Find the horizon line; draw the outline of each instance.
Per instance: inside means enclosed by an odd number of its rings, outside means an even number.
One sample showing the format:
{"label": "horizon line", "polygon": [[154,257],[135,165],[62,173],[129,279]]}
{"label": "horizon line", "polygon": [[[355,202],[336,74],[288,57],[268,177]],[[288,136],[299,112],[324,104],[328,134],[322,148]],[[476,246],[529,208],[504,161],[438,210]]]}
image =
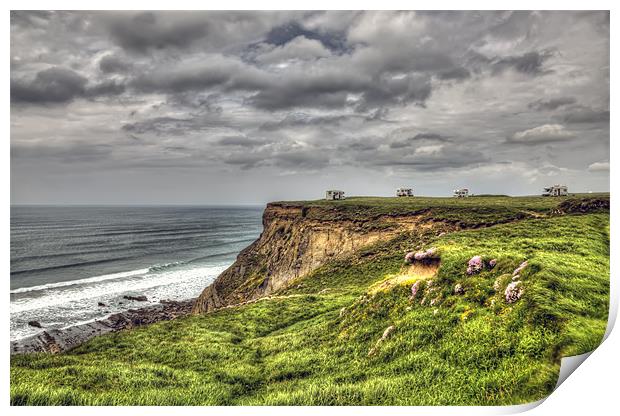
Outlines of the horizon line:
{"label": "horizon line", "polygon": [[[25,206],[73,206],[78,207],[95,206],[100,207],[104,206],[117,207],[172,206],[197,206],[220,207],[243,206],[253,207],[254,206],[262,206],[272,202],[285,202],[289,200],[283,199],[278,199],[265,202],[221,203],[122,203],[87,203],[71,202],[49,203],[45,202],[25,203],[10,203],[10,207]],[[542,197],[542,194],[519,194],[515,195],[507,194],[491,194],[481,193],[479,194],[471,194],[470,197],[482,196],[495,197]],[[345,198],[400,198],[395,196],[367,195],[352,195]],[[595,194],[610,194],[610,191],[589,191],[585,192],[572,192],[567,196]],[[440,196],[424,195],[415,195],[411,198],[455,198],[451,195]],[[303,199],[305,201],[322,200],[325,198],[317,198],[315,199]],[[301,201],[302,199],[290,199],[292,201]]]}

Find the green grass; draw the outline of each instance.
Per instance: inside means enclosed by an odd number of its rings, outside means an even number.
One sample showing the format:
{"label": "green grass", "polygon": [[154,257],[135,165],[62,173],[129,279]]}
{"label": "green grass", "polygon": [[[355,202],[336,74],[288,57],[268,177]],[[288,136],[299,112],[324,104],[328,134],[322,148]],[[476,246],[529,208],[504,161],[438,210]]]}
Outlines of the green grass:
{"label": "green grass", "polygon": [[[70,352],[59,355],[36,354],[11,357],[11,403],[15,405],[482,405],[515,404],[537,400],[549,394],[557,381],[561,357],[590,351],[600,343],[607,323],[609,295],[609,213],[535,218],[438,236],[433,232],[402,234],[391,241],[371,246],[345,259],[330,262],[271,299],[202,316],[194,316],[98,337]],[[441,264],[432,289],[426,287],[411,301],[410,286],[393,286],[369,295],[369,286],[403,270],[403,254],[412,248],[436,246],[441,254]],[[521,275],[526,292],[518,303],[508,304],[492,289],[496,278],[506,283],[515,267],[527,258],[529,265]],[[474,276],[465,275],[466,261],[475,254],[498,259],[497,267]],[[515,210],[549,211],[559,200],[508,198],[519,201]],[[389,325],[396,329],[368,355]],[[451,293],[456,282],[463,285],[466,293],[460,297]],[[482,197],[453,203],[463,207],[486,198]],[[351,199],[343,202],[360,213]],[[430,307],[430,298],[440,299]]]}
{"label": "green grass", "polygon": [[418,213],[437,221],[453,222],[466,227],[478,226],[505,222],[548,214],[553,209],[560,203],[567,200],[596,198],[609,200],[609,193],[599,193],[595,194],[577,194],[567,197],[557,197],[523,196],[519,197],[499,196],[480,196],[465,198],[424,197],[349,197],[345,200],[335,201],[320,200],[310,201],[289,201],[272,203],[288,206],[304,207],[309,210],[307,216],[311,218],[316,217],[322,220],[329,219],[339,220],[348,219],[367,221],[374,217],[384,215],[406,215]]}

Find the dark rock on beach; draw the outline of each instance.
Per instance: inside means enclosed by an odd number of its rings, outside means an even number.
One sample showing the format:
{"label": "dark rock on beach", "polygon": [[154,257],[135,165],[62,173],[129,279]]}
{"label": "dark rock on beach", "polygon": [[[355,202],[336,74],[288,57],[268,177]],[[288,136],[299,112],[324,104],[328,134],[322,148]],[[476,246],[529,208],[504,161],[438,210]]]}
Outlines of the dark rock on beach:
{"label": "dark rock on beach", "polygon": [[36,321],[29,321],[28,324],[29,325],[33,327],[42,328],[42,326],[40,322]]}
{"label": "dark rock on beach", "polygon": [[[170,320],[182,316],[190,314],[194,300],[178,301],[162,300],[160,304],[113,314],[103,319],[63,329],[51,329],[45,330],[35,335],[11,342],[11,354],[38,352],[59,353],[75,348],[93,337],[104,334],[151,324],[156,322]],[[41,325],[37,322],[33,321],[28,324],[35,323]]]}
{"label": "dark rock on beach", "polygon": [[98,302],[98,306],[101,307],[105,307],[106,305],[106,304],[102,302]]}
{"label": "dark rock on beach", "polygon": [[146,296],[142,295],[136,296],[126,295],[122,297],[128,300],[144,302],[148,300]]}

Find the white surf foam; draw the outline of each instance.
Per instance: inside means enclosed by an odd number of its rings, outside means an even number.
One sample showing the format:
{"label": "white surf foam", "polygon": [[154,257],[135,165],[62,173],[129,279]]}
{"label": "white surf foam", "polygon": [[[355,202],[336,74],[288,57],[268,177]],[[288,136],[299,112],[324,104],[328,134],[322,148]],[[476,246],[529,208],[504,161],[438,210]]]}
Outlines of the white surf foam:
{"label": "white surf foam", "polygon": [[[82,322],[100,319],[111,313],[149,305],[163,299],[180,300],[194,298],[220,274],[230,264],[220,263],[215,265],[197,265],[193,267],[161,267],[152,271],[148,269],[140,269],[143,273],[135,271],[125,272],[124,277],[113,279],[94,280],[94,278],[85,279],[89,284],[56,286],[40,292],[28,292],[20,294],[18,299],[12,300],[10,305],[11,323],[10,340],[19,339],[39,332],[42,330],[28,326],[27,321],[38,320],[48,329],[72,326]],[[149,302],[140,302],[128,301],[121,297],[126,294],[138,294],[147,296]],[[107,307],[97,307],[98,302],[106,303]]]}
{"label": "white surf foam", "polygon": [[[37,297],[24,297],[11,302],[10,309],[12,314],[31,310],[66,304],[71,305],[75,303],[93,299],[99,299],[130,292],[143,292],[152,288],[161,287],[160,291],[172,294],[180,292],[196,291],[193,284],[197,281],[204,285],[204,279],[211,279],[215,277],[225,269],[227,265],[215,265],[176,270],[172,269],[150,273],[148,268],[125,273],[122,277],[117,276],[113,278],[99,279],[90,278],[87,285],[60,285],[49,287]],[[164,286],[171,286],[170,290],[166,290]]]}
{"label": "white surf foam", "polygon": [[70,286],[80,285],[103,281],[118,279],[135,276],[148,273],[150,269],[147,268],[115,273],[68,281],[51,283],[36,286],[19,288],[10,291],[11,294],[27,293],[28,292],[39,291]]}

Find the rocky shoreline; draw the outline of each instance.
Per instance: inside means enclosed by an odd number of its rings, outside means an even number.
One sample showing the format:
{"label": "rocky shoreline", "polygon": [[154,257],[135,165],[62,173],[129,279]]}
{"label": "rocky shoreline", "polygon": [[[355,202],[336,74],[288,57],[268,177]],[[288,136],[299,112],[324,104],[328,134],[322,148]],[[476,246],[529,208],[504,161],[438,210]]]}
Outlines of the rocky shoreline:
{"label": "rocky shoreline", "polygon": [[171,320],[181,316],[190,315],[195,299],[180,301],[161,300],[159,304],[137,309],[130,309],[126,311],[113,314],[103,319],[62,329],[55,329],[45,330],[35,335],[11,342],[10,348],[11,354],[17,354],[38,352],[59,353],[75,348],[94,337],[108,333],[147,325],[161,321]]}

